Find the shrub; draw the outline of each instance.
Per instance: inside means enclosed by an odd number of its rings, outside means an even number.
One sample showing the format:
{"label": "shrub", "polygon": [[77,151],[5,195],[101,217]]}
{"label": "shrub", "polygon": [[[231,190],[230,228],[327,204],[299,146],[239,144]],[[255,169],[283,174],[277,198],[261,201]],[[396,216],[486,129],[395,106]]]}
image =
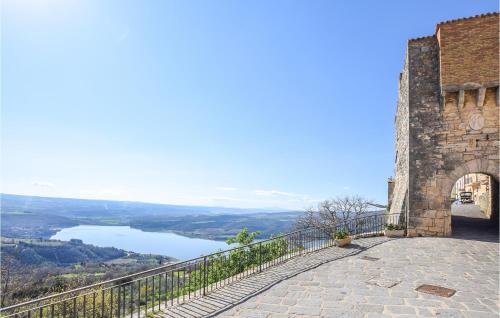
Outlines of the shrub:
{"label": "shrub", "polygon": [[343,239],[348,237],[349,236],[349,232],[348,231],[344,229],[340,229],[335,232],[335,239]]}
{"label": "shrub", "polygon": [[392,224],[388,223],[390,224],[385,224],[385,229],[388,230],[403,230],[403,227],[401,225],[397,224]]}

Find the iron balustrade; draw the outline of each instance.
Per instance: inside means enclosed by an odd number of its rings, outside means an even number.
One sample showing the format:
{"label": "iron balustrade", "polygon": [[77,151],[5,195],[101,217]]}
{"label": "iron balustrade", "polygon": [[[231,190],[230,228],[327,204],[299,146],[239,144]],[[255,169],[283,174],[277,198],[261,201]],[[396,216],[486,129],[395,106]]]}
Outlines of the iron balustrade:
{"label": "iron balustrade", "polygon": [[[269,267],[277,265],[297,256],[334,246],[334,229],[330,232],[314,228],[306,228],[260,241],[199,257],[121,277],[7,307],[0,308],[0,317],[27,318],[53,318],[58,317],[67,318],[138,318],[160,311],[168,310],[168,308],[207,294],[226,285],[262,271]],[[376,214],[342,222],[336,226],[336,230],[347,229],[352,236],[369,235],[380,235],[387,223],[404,225],[399,214]]]}

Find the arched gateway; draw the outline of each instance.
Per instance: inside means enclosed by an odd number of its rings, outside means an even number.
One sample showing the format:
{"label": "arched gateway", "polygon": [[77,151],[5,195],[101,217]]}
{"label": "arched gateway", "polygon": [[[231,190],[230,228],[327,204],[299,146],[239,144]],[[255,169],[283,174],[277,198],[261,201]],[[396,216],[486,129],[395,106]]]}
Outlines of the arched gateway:
{"label": "arched gateway", "polygon": [[[435,35],[409,40],[403,71],[400,75],[398,103],[395,123],[396,129],[396,159],[395,178],[390,180],[389,201],[391,213],[400,213],[402,222],[407,223],[409,236],[422,235],[444,236],[451,235],[450,193],[455,182],[461,177],[469,173],[483,173],[489,175],[498,184],[499,179],[499,111],[500,107],[499,76],[499,16],[497,12],[484,15],[444,22],[437,25]],[[494,209],[498,210],[498,190],[498,186],[491,190],[496,197],[492,202]]]}

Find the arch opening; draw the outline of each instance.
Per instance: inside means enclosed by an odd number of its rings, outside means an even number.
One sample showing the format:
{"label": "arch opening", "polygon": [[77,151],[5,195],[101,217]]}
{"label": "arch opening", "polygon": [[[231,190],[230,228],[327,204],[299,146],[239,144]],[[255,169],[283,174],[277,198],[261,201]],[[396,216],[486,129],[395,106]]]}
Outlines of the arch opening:
{"label": "arch opening", "polygon": [[493,176],[483,173],[467,173],[457,179],[452,188],[450,195],[451,224],[452,236],[458,236],[483,235],[488,234],[498,236],[499,224],[499,184],[497,179]]}

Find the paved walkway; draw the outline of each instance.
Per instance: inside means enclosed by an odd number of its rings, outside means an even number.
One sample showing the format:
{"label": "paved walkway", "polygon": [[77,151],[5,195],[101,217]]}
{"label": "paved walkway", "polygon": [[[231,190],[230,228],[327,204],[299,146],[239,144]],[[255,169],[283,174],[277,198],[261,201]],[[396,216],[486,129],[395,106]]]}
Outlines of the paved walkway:
{"label": "paved walkway", "polygon": [[498,219],[490,220],[484,215],[479,206],[472,204],[453,204],[451,208],[452,216],[452,227],[453,235],[470,239],[471,238],[480,238],[487,234],[491,235],[498,234],[499,230],[499,224]]}
{"label": "paved walkway", "polygon": [[[482,241],[453,238],[407,238],[394,240],[375,246],[355,255],[325,264],[284,281],[241,304],[221,314],[220,317],[434,317],[499,317],[499,250],[498,237],[484,237]],[[415,288],[422,284],[431,284],[458,290],[450,299],[416,292]],[[363,256],[379,258],[379,260],[365,260]]]}
{"label": "paved walkway", "polygon": [[188,318],[214,316],[222,312],[248,300],[262,292],[288,279],[326,263],[355,255],[376,245],[385,243],[389,240],[384,237],[373,237],[353,241],[353,244],[346,248],[336,248],[338,247],[327,248],[311,253],[298,256],[283,263],[266,269],[260,273],[253,275],[209,293],[208,295],[170,308],[166,311],[162,313],[157,313],[156,316],[165,317]]}
{"label": "paved walkway", "polygon": [[458,216],[471,218],[486,219],[488,218],[485,215],[481,210],[480,206],[479,206],[475,204],[464,204],[456,203],[456,202],[451,205],[451,212],[453,216]]}
{"label": "paved walkway", "polygon": [[[207,296],[176,307],[160,315],[164,317],[202,317],[206,316],[231,317],[440,317],[499,317],[499,251],[498,236],[483,236],[479,238],[407,238],[390,240],[383,237],[368,238],[355,240],[350,248],[329,248],[294,259],[214,292]],[[455,289],[457,293],[448,299],[414,291],[420,284],[430,284]],[[366,255],[378,259],[365,259]]]}

